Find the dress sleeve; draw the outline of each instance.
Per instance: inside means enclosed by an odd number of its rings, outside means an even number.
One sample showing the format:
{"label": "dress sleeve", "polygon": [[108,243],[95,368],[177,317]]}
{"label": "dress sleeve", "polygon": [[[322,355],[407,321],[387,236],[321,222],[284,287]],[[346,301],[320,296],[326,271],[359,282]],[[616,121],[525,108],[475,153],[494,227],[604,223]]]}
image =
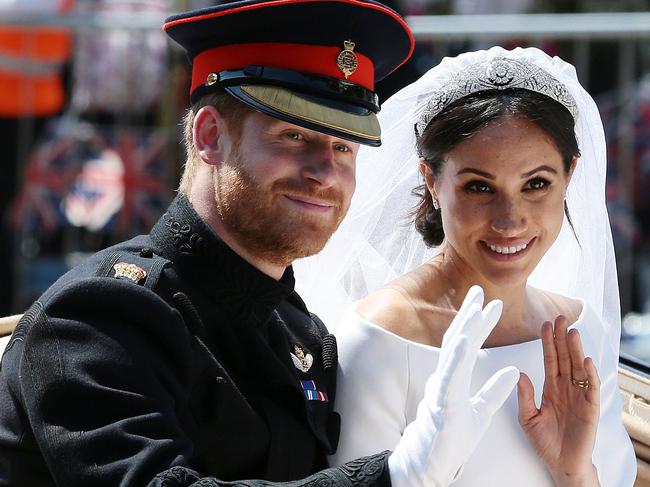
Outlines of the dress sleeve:
{"label": "dress sleeve", "polygon": [[[592,458],[598,472],[601,487],[631,487],[634,483],[636,475],[636,458],[631,441],[622,422],[622,400],[618,382],[618,357],[613,355],[612,348],[606,341],[606,336],[601,333],[598,337],[590,336],[591,346],[585,346],[586,355],[591,355],[597,368],[601,382],[601,408],[595,448]],[[600,330],[604,327],[594,320],[600,320],[588,306],[584,317],[585,321],[582,325],[584,330]]]}
{"label": "dress sleeve", "polygon": [[331,465],[340,465],[352,459],[386,450],[393,450],[399,441],[406,424],[405,407],[409,384],[409,375],[407,353],[407,342],[375,325],[365,320],[354,312],[348,312],[336,329],[339,348],[339,367],[337,379],[337,394],[335,408],[341,415],[341,431],[338,449],[329,459]]}

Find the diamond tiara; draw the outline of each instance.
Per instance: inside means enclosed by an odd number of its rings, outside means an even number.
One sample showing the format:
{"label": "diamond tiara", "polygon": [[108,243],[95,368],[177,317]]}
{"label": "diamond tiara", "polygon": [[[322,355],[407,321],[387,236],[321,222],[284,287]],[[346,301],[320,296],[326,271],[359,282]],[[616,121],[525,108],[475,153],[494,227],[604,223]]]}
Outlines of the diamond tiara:
{"label": "diamond tiara", "polygon": [[514,88],[520,88],[543,94],[562,104],[571,114],[575,121],[577,114],[577,106],[574,99],[565,86],[547,72],[533,64],[509,58],[499,57],[491,60],[473,65],[457,74],[432,95],[416,125],[416,132],[418,136],[422,134],[432,119],[438,115],[442,110],[457,100],[474,93],[487,90],[502,90]]}

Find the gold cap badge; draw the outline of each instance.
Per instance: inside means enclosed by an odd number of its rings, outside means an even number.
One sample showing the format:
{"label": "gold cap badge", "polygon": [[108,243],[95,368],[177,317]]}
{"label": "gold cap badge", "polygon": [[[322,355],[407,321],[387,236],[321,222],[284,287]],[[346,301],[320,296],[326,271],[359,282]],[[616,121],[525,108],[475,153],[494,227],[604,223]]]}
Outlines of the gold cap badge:
{"label": "gold cap badge", "polygon": [[337,64],[338,68],[342,71],[346,79],[355,72],[358,66],[358,60],[357,56],[353,51],[355,44],[352,40],[345,40],[344,43],[344,48],[339,54],[337,60]]}
{"label": "gold cap badge", "polygon": [[205,84],[207,86],[211,86],[215,84],[219,81],[219,76],[217,73],[211,72],[213,73],[208,74]]}
{"label": "gold cap badge", "polygon": [[141,268],[135,264],[123,262],[120,262],[114,265],[115,275],[116,278],[126,278],[133,281],[133,282],[137,283],[146,277],[146,272]]}

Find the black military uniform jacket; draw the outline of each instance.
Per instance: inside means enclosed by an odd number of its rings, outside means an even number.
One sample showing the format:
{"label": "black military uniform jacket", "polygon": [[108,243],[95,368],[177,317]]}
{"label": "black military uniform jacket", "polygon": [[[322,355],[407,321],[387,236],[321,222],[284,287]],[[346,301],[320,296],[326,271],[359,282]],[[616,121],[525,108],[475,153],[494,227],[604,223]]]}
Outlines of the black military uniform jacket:
{"label": "black military uniform jacket", "polygon": [[269,481],[303,485],[390,485],[385,453],[326,470],[326,455],[336,448],[340,423],[333,409],[336,368],[336,343],[316,317],[309,314],[293,288],[293,276],[290,267],[279,282],[267,276],[236,255],[201,221],[184,197],[179,195],[150,233],[103,251],[63,276],[28,310],[15,331],[2,358],[0,374],[0,485],[31,486],[166,486],[269,485]]}

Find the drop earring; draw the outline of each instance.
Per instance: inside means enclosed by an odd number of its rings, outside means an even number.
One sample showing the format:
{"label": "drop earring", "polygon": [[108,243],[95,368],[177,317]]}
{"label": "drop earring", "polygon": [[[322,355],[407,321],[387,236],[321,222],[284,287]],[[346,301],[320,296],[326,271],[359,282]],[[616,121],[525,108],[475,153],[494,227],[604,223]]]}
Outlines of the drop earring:
{"label": "drop earring", "polygon": [[437,199],[433,197],[432,202],[433,207],[436,211],[440,209],[440,207]]}

